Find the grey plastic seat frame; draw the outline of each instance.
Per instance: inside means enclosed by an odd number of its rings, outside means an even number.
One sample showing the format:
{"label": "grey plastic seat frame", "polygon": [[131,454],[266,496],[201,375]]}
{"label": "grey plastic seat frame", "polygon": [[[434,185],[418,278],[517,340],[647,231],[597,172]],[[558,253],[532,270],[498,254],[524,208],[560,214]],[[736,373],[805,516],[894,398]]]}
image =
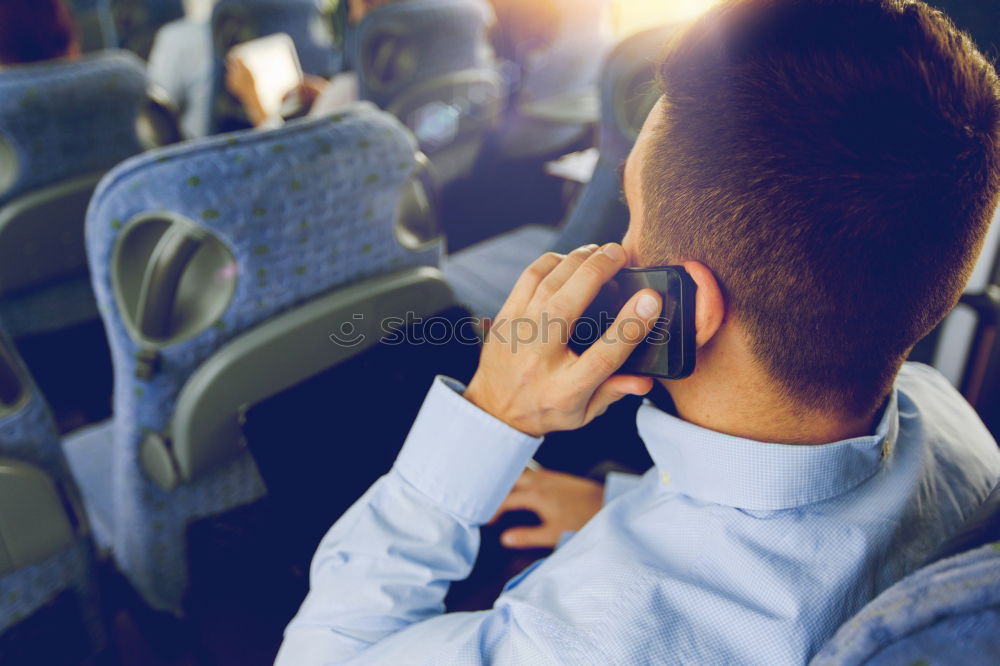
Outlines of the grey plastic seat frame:
{"label": "grey plastic seat frame", "polygon": [[38,563],[71,546],[77,540],[77,531],[70,519],[66,502],[51,477],[38,467],[26,462],[0,457],[0,576]]}
{"label": "grey plastic seat frame", "polygon": [[[407,315],[427,318],[458,304],[439,270],[425,267],[374,278],[330,293],[261,324],[222,347],[189,378],[179,396],[171,423],[169,442],[153,434],[143,444],[141,456],[144,469],[157,484],[168,490],[180,483],[204,476],[246,450],[239,423],[246,408],[365,352],[389,332],[386,322],[405,319]],[[348,330],[355,344],[338,344],[331,336]]]}
{"label": "grey plastic seat frame", "polygon": [[[32,191],[15,198],[0,208],[0,296],[12,294],[64,278],[87,275],[87,268],[82,221],[91,197],[103,173],[85,175]],[[39,228],[45,228],[45,235],[38,234]]]}

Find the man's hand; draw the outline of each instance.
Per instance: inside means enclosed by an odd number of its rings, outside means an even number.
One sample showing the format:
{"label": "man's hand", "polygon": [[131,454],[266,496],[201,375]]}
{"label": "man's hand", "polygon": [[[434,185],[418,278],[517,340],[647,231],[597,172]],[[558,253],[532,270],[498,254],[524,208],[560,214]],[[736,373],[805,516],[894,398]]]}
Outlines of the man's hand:
{"label": "man's hand", "polygon": [[564,532],[580,530],[603,506],[603,485],[590,480],[544,469],[527,469],[518,480],[491,522],[495,522],[501,515],[509,511],[527,510],[535,513],[542,523],[538,526],[512,528],[502,532],[501,543],[506,547],[516,549],[554,547]]}
{"label": "man's hand", "polygon": [[550,253],[539,258],[522,274],[507,301],[488,332],[479,366],[464,395],[467,399],[505,423],[536,438],[554,431],[573,430],[584,426],[626,395],[644,395],[652,389],[651,378],[614,374],[653,327],[662,307],[658,293],[646,288],[631,298],[601,339],[579,356],[566,346],[574,324],[601,289],[626,263],[626,254],[619,244],[610,244],[599,250],[595,245],[580,248],[566,256]]}

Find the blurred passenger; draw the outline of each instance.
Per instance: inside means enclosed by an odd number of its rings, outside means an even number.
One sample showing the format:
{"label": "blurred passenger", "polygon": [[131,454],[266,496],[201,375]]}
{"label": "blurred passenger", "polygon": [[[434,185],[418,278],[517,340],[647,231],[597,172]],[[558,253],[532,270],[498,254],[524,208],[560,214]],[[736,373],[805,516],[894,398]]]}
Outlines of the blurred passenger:
{"label": "blurred passenger", "polygon": [[[304,114],[321,115],[332,113],[359,100],[359,86],[356,71],[343,71],[328,81],[316,76],[306,75],[301,85],[286,96],[286,100],[294,110],[290,113],[295,116]],[[256,127],[280,122],[281,118],[269,118],[265,112],[259,98],[253,74],[238,57],[230,56],[227,60],[226,84],[228,89],[242,104],[249,120]],[[348,30],[355,28],[371,11],[400,0],[348,0]]]}
{"label": "blurred passenger", "polygon": [[81,54],[76,27],[70,12],[62,0],[1,0],[0,5],[0,66],[9,66],[62,58],[75,58]]}
{"label": "blurred passenger", "polygon": [[212,78],[213,58],[210,19],[215,0],[185,0],[185,17],[166,24],[157,32],[149,57],[147,72],[150,82],[165,91],[178,112],[182,131],[187,138],[198,138],[208,134],[212,105]]}
{"label": "blurred passenger", "polygon": [[[632,219],[623,243],[543,256],[524,272],[491,328],[475,375],[467,387],[442,377],[435,381],[392,470],[372,487],[325,536],[313,561],[310,593],[286,631],[278,666],[336,663],[803,664],[867,601],[921,564],[981,504],[1000,476],[998,444],[953,386],[932,367],[903,363],[911,348],[953,309],[972,271],[1000,196],[1000,82],[993,68],[940,12],[914,0],[728,0],[717,5],[673,40],[658,69],[663,95],[649,116],[624,169],[624,188]],[[582,428],[623,397],[651,392],[653,379],[616,373],[657,321],[663,305],[653,289],[635,293],[603,339],[578,356],[565,345],[566,332],[604,285],[626,266],[682,265],[697,286],[694,317],[698,365],[688,379],[663,382],[677,415],[647,401],[636,422],[656,467],[628,487],[606,488],[604,508],[548,557],[512,580],[489,611],[443,614],[449,584],[467,577],[477,556],[481,526],[501,509],[546,508],[541,498],[554,484],[517,480],[547,433]],[[569,497],[593,496],[592,488],[562,488]]]}

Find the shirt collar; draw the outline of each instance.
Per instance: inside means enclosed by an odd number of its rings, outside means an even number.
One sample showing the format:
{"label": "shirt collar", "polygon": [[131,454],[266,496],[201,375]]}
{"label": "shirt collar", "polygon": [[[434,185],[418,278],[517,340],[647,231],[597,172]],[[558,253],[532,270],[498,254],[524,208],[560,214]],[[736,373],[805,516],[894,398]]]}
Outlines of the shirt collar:
{"label": "shirt collar", "polygon": [[899,427],[897,395],[894,389],[874,434],[817,446],[789,445],[760,442],[723,434],[700,427],[668,414],[646,401],[638,412],[637,422],[639,433],[657,467],[664,489],[686,495],[698,500],[750,510],[780,510],[798,507],[838,496],[856,487],[876,473],[883,457],[889,454],[897,438]]}

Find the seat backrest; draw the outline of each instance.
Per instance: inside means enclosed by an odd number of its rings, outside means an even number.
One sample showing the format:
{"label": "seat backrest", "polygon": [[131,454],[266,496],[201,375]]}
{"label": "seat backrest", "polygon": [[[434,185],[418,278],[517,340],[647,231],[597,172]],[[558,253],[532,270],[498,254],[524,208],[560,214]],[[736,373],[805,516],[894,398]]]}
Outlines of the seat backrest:
{"label": "seat backrest", "polygon": [[229,50],[238,44],[275,33],[286,33],[293,39],[303,72],[328,79],[339,69],[339,57],[334,48],[330,22],[322,13],[319,0],[219,0],[212,10],[211,27],[213,50],[212,94],[213,100],[211,134],[250,126],[241,105],[225,88],[225,62]]}
{"label": "seat backrest", "polygon": [[251,460],[240,458],[168,489],[148,472],[169,455],[171,424],[179,393],[193,373],[221,347],[245,331],[336,288],[370,277],[415,266],[438,264],[442,252],[440,242],[410,249],[400,244],[396,226],[398,204],[416,163],[413,137],[391,116],[362,103],[339,115],[291,122],[276,131],[252,131],[190,142],[132,159],[111,172],[98,188],[87,217],[87,243],[94,288],[108,334],[115,368],[114,414],[113,551],[119,566],[152,606],[178,612],[186,574],[180,534],[191,518],[216,513],[256,499],[263,492]]}
{"label": "seat backrest", "polygon": [[372,102],[381,108],[387,108],[403,92],[432,79],[466,70],[491,69],[492,55],[485,32],[493,13],[483,0],[408,0],[383,6],[367,14],[357,27],[351,41],[351,61],[359,77],[361,98]]}
{"label": "seat backrest", "polygon": [[138,121],[145,99],[146,81],[143,66],[134,55],[123,52],[104,52],[73,61],[58,61],[0,70],[0,294],[13,293],[54,280],[85,273],[85,256],[83,248],[83,222],[88,201],[101,174],[122,160],[142,150]]}
{"label": "seat backrest", "polygon": [[620,241],[628,227],[628,210],[622,200],[618,169],[627,158],[647,116],[660,95],[655,82],[655,58],[676,28],[672,26],[664,26],[642,32],[625,39],[613,49],[607,58],[600,78],[601,118],[599,132],[599,159],[591,180],[584,188],[555,244],[554,251],[565,252],[584,244]]}
{"label": "seat backrest", "polygon": [[131,51],[144,59],[148,58],[156,33],[164,24],[184,17],[184,9],[182,0],[99,0],[99,6],[102,13],[110,19],[108,23],[111,34],[106,36],[106,42],[119,48]]}
{"label": "seat backrest", "polygon": [[439,182],[444,186],[471,171],[488,132],[498,121],[501,108],[502,87],[499,75],[494,70],[485,31],[492,12],[481,0],[410,0],[384,6],[369,13],[362,21],[352,39],[353,59],[358,75],[360,96],[391,112],[415,133],[420,147],[433,164]]}
{"label": "seat backrest", "polygon": [[[81,505],[61,446],[58,432],[50,411],[7,335],[0,329],[0,661],[7,663],[63,663],[70,653],[78,661],[90,656],[103,643],[89,551],[82,519]],[[40,627],[52,623],[55,616],[61,618],[58,629],[39,635]],[[65,645],[45,647],[57,632]],[[36,625],[30,630],[18,629],[30,623]],[[59,615],[65,610],[73,615]]]}
{"label": "seat backrest", "polygon": [[936,557],[943,557],[905,578],[881,594],[844,625],[811,662],[811,666],[830,666],[916,664],[993,664],[1000,653],[1000,485],[963,530],[945,545]]}

